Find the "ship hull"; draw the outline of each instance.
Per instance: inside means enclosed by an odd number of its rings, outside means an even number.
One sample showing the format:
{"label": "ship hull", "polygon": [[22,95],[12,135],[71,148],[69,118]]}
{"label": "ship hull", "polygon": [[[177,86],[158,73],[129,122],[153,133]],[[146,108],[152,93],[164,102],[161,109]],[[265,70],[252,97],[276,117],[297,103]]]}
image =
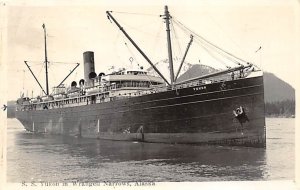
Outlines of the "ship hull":
{"label": "ship hull", "polygon": [[[107,102],[79,106],[44,110],[16,111],[16,118],[23,124],[26,130],[37,133],[44,133],[114,140],[123,140],[168,143],[207,144],[230,145],[261,147],[265,147],[266,138],[265,129],[264,100],[264,95],[263,76],[256,77],[181,88],[174,90]],[[243,107],[244,113],[243,118],[238,117],[233,113],[238,107]]]}

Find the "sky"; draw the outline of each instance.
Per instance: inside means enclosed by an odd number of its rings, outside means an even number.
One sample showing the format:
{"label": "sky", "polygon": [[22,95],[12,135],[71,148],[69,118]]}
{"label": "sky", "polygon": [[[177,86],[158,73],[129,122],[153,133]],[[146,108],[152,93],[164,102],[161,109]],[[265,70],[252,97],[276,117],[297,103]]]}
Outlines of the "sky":
{"label": "sky", "polygon": [[[47,31],[47,43],[49,64],[49,80],[52,87],[59,83],[77,63],[81,64],[65,83],[69,84],[74,80],[79,81],[83,76],[83,51],[95,51],[95,61],[96,73],[103,72],[107,73],[112,66],[119,67],[135,67],[131,65],[142,65],[147,68],[149,66],[128,41],[116,26],[108,20],[105,12],[112,9],[114,17],[123,25],[126,30],[145,52],[154,63],[167,58],[167,52],[163,19],[158,16],[164,12],[164,5],[168,5],[170,13],[173,17],[206,39],[233,54],[247,61],[254,63],[266,72],[271,72],[295,88],[297,84],[296,79],[299,69],[298,63],[299,21],[299,1],[236,1],[232,0],[226,1],[142,1],[92,1],[30,1],[10,0],[12,1],[1,1],[1,49],[4,54],[2,58],[1,69],[5,68],[7,84],[7,91],[6,95],[8,100],[19,98],[21,91],[30,96],[33,90],[33,95],[38,95],[41,91],[23,61],[27,61],[45,89],[45,75],[43,70],[44,50],[44,41],[42,24],[45,23]],[[195,42],[191,47],[187,57],[188,62],[194,64],[200,63],[215,67],[219,66],[209,59],[200,45]],[[179,31],[178,33],[171,33],[174,57],[181,57],[190,38]]]}

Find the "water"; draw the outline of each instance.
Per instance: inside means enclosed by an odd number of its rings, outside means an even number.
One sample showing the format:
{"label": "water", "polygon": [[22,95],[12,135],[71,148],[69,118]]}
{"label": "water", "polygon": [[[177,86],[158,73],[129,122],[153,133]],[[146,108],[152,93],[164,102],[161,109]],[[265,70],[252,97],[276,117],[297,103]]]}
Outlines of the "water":
{"label": "water", "polygon": [[26,132],[18,121],[14,119],[8,119],[7,140],[7,182],[36,181],[69,182],[77,180],[84,182],[123,181],[153,181],[160,182],[183,181],[224,181],[232,180],[236,181],[245,180],[290,180],[294,179],[294,135],[295,119],[271,118],[267,118],[267,149],[239,147],[207,146],[175,145],[163,144],[100,140],[94,139],[86,139],[68,138],[59,136],[41,135],[34,135]]}

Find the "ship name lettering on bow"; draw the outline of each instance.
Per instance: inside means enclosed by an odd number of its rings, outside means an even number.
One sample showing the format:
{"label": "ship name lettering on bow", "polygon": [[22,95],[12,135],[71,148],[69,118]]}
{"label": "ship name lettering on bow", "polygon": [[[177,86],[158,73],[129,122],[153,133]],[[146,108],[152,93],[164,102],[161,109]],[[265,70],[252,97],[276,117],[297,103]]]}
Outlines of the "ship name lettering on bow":
{"label": "ship name lettering on bow", "polygon": [[198,87],[195,87],[193,88],[195,92],[196,91],[202,90],[206,89],[206,86],[202,86]]}

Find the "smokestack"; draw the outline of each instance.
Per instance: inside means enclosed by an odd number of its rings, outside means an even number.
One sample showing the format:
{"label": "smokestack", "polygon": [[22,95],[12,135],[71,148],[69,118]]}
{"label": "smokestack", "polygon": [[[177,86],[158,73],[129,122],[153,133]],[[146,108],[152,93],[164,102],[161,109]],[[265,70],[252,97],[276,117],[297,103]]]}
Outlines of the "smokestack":
{"label": "smokestack", "polygon": [[94,52],[90,51],[87,51],[83,53],[84,67],[84,77],[85,83],[90,84],[91,84],[92,81],[89,76],[92,72],[94,73],[95,72],[94,59]]}

